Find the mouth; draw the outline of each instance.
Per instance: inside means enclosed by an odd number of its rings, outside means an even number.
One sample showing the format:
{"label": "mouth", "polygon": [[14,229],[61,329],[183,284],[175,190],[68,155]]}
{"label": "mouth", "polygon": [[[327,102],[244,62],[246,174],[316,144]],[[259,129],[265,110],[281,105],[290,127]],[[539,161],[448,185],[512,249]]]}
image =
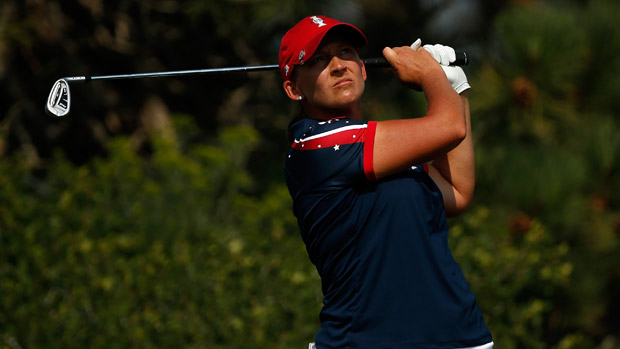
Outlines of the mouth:
{"label": "mouth", "polygon": [[353,80],[348,78],[344,79],[342,79],[336,82],[333,86],[335,88],[347,85],[353,83]]}

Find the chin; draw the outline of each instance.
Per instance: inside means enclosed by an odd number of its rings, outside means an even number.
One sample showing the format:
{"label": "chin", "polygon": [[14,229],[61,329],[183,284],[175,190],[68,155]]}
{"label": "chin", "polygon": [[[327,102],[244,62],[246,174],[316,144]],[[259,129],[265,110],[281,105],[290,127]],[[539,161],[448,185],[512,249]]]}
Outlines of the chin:
{"label": "chin", "polygon": [[362,99],[361,98],[361,93],[347,92],[346,92],[341,95],[337,97],[336,103],[339,104],[349,104],[357,102]]}

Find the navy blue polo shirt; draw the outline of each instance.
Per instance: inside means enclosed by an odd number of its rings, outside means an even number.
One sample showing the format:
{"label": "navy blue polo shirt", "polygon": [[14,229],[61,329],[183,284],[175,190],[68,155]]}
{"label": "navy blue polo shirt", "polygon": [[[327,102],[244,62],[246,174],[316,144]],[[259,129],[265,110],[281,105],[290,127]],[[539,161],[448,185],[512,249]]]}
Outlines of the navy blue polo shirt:
{"label": "navy blue polo shirt", "polygon": [[286,181],[293,200],[293,209],[310,259],[317,269],[322,281],[323,305],[320,315],[321,327],[315,337],[317,348],[458,348],[485,344],[493,340],[465,279],[448,246],[448,228],[441,193],[422,165],[412,166],[408,171],[380,180],[375,178],[372,166],[372,154],[376,123],[339,118],[326,121],[303,119],[291,125],[290,132],[294,138],[285,160]]}

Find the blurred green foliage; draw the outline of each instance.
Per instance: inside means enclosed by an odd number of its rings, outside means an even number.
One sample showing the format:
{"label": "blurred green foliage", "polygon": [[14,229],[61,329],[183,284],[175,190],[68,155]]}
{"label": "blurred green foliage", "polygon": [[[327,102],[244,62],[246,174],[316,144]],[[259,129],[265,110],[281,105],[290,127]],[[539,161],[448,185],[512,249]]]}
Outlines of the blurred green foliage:
{"label": "blurred green foliage", "polygon": [[[495,273],[472,263],[472,277],[485,277],[483,292],[479,292],[481,306],[487,310],[490,324],[502,348],[620,348],[619,304],[614,295],[620,294],[620,142],[617,98],[613,98],[620,84],[609,80],[609,76],[620,72],[620,60],[612,57],[620,42],[616,21],[620,13],[620,6],[615,2],[598,0],[584,4],[558,7],[539,2],[509,8],[496,19],[495,29],[498,51],[482,64],[471,80],[473,85],[471,105],[476,146],[478,184],[474,212],[490,212],[488,222],[470,232],[478,244],[499,233],[506,248],[490,245],[484,250],[494,255],[493,267],[499,267],[511,259],[513,247],[525,258],[519,261],[517,278],[503,279],[503,283],[515,285],[527,279],[525,289],[495,299],[495,292],[502,288],[493,282]],[[514,303],[516,309],[494,313],[502,301]],[[511,273],[503,269],[498,272],[500,278],[510,277]],[[528,246],[533,233],[540,246]],[[461,248],[461,237],[453,241],[457,251]],[[468,256],[460,259],[468,267]],[[466,215],[465,222],[473,218]]]}
{"label": "blurred green foliage", "polygon": [[43,181],[33,175],[28,167],[17,158],[0,162],[0,190],[3,204],[0,208],[0,281],[0,325],[3,347],[16,343],[23,347],[178,347],[192,346],[216,348],[245,347],[290,347],[313,339],[320,300],[320,286],[313,266],[308,263],[303,244],[296,234],[296,224],[290,213],[290,198],[283,184],[268,188],[260,199],[243,193],[251,181],[251,175],[245,168],[248,154],[257,143],[257,133],[247,126],[220,130],[217,143],[183,148],[174,137],[153,136],[153,152],[147,160],[135,153],[129,139],[121,138],[109,142],[109,157],[96,159],[84,166],[74,166],[60,156],[54,159]]}
{"label": "blurred green foliage", "polygon": [[[209,80],[87,85],[73,91],[76,98],[72,118],[56,121],[43,115],[41,105],[51,85],[31,82],[53,78],[68,68],[89,74],[192,68],[196,65],[221,66],[260,64],[273,58],[284,29],[309,13],[323,13],[359,23],[372,42],[364,53],[373,57],[385,42],[400,44],[418,34],[426,41],[424,21],[449,6],[429,8],[424,2],[318,1],[191,1],[182,3],[152,0],[139,3],[67,2],[6,2],[0,5],[0,77],[6,78],[0,98],[0,348],[85,347],[297,348],[314,339],[321,302],[320,282],[299,237],[280,163],[287,145],[283,137],[291,111],[281,93],[278,74],[216,77]],[[620,348],[620,148],[619,93],[620,7],[614,0],[489,2],[477,8],[490,19],[486,29],[480,23],[479,51],[472,47],[473,64],[467,68],[476,152],[477,189],[474,203],[467,213],[451,220],[451,248],[477,297],[498,348]],[[424,113],[424,96],[405,90],[385,73],[372,71],[363,102],[367,118],[377,120]],[[406,30],[411,22],[420,23],[416,30]],[[464,45],[457,37],[449,44]]]}

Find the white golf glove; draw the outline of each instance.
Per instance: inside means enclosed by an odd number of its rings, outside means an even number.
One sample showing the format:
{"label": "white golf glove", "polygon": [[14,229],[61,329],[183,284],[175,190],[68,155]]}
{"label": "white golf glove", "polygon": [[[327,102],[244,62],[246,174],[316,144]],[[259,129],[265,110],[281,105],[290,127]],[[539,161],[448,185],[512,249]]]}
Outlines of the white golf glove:
{"label": "white golf glove", "polygon": [[437,62],[444,66],[450,66],[448,65],[456,60],[456,55],[455,50],[451,47],[438,44],[432,45],[428,44],[423,46],[424,49],[430,53]]}
{"label": "white golf glove", "polygon": [[471,88],[467,80],[467,78],[462,68],[458,66],[447,66],[441,65],[442,68],[452,86],[455,91],[459,94]]}
{"label": "white golf glove", "polygon": [[[468,84],[467,78],[462,68],[458,66],[450,66],[448,65],[456,60],[455,50],[451,47],[439,44],[433,45],[428,44],[423,46],[424,49],[428,51],[435,60],[440,64],[453,88],[459,94],[472,87]],[[421,44],[421,40],[417,39],[411,46],[413,49],[417,50]]]}

